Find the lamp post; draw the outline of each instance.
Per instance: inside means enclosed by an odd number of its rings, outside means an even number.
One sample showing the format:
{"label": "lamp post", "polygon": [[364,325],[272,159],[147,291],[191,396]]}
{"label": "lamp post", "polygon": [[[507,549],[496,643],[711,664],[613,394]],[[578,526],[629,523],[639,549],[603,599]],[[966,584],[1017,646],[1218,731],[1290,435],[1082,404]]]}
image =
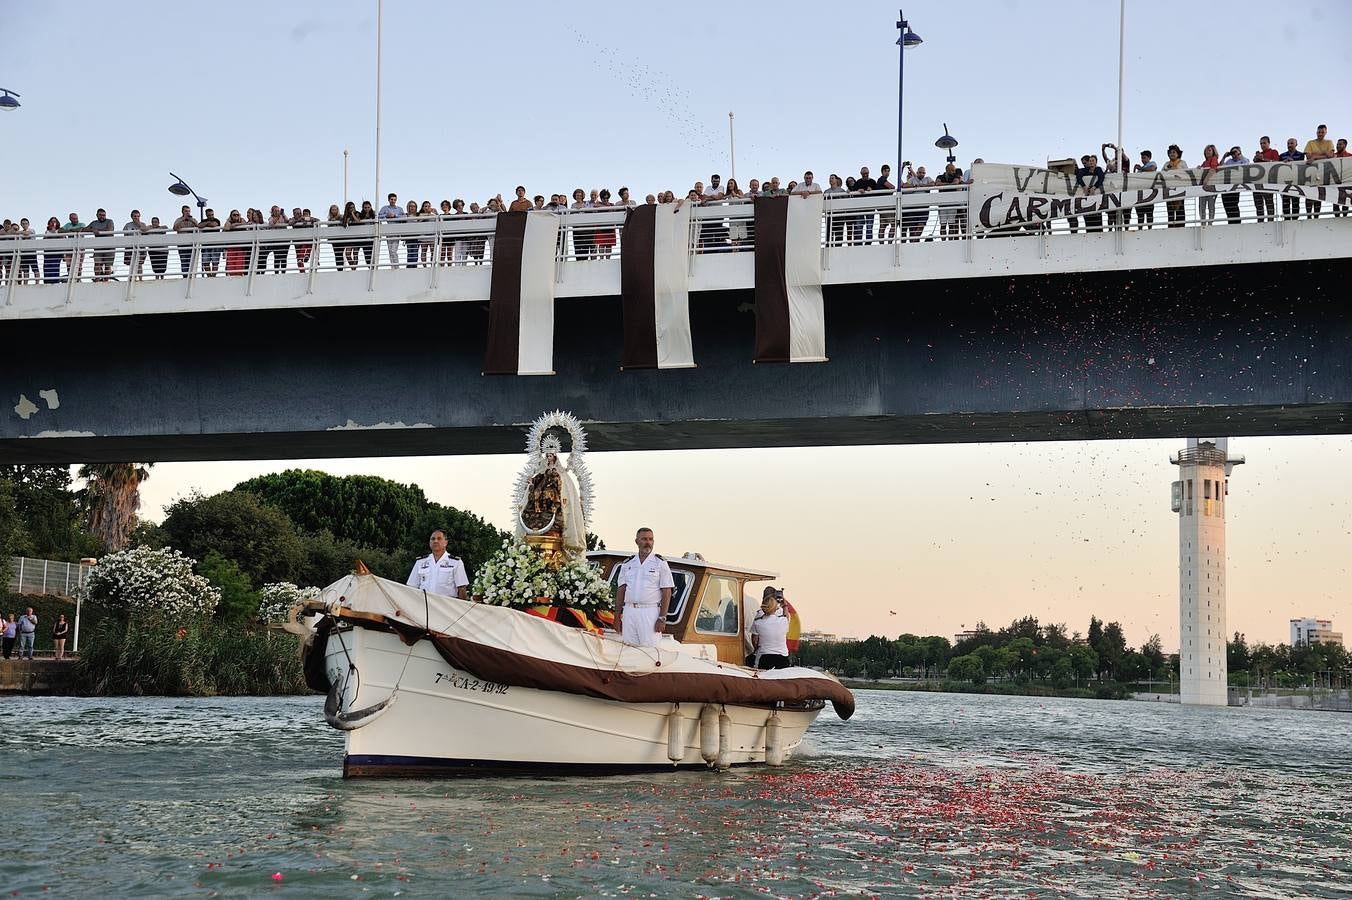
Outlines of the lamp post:
{"label": "lamp post", "polygon": [[381,115],[383,32],[383,0],[377,0],[376,94],[375,115],[375,155],[374,160],[375,192],[374,196],[377,204],[380,198],[381,150]]}
{"label": "lamp post", "polygon": [[954,163],[956,159],[951,150],[959,144],[958,140],[949,134],[946,123],[944,123],[944,133],[940,138],[935,141],[935,146],[940,149],[948,151],[947,160],[948,163]]}
{"label": "lamp post", "polygon": [[22,106],[17,98],[21,95],[7,89],[0,88],[0,110],[7,111],[12,111]]}
{"label": "lamp post", "polygon": [[169,192],[177,196],[186,196],[191,195],[195,198],[199,211],[199,223],[204,216],[204,212],[207,200],[201,197],[179,176],[171,172],[169,173],[176,181],[168,187]]}
{"label": "lamp post", "polygon": [[730,110],[728,114],[729,122],[730,160],[730,178],[735,181],[735,149],[734,126],[734,113]]}
{"label": "lamp post", "polygon": [[904,17],[904,12],[899,9],[899,18],[896,25],[901,34],[896,42],[899,48],[897,146],[896,169],[897,175],[896,184],[899,191],[902,183],[903,160],[902,138],[904,87],[904,56],[906,48],[915,47],[922,43],[920,36],[912,31],[908,22]]}

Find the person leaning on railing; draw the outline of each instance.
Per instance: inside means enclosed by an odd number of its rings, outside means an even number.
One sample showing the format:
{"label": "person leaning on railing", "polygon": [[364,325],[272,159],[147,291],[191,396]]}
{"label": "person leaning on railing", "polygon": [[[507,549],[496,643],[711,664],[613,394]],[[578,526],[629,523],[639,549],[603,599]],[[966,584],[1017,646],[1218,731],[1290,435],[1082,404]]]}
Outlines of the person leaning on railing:
{"label": "person leaning on railing", "polygon": [[[223,250],[220,244],[202,245],[201,256],[201,265],[203,274],[207,277],[214,278],[217,273]],[[223,229],[222,222],[215,216],[213,208],[206,208],[200,226],[200,230],[203,234],[220,233]]]}
{"label": "person leaning on railing", "polygon": [[[94,263],[95,281],[107,281],[111,279],[113,266],[116,256],[116,250],[99,248],[94,250]],[[114,223],[108,218],[105,210],[101,208],[96,211],[96,218],[85,228],[94,237],[108,237],[113,235],[116,230]]]}
{"label": "person leaning on railing", "polygon": [[[928,205],[922,206],[908,206],[903,209],[901,225],[904,233],[904,240],[917,241],[921,239],[928,221],[930,209]],[[903,163],[907,177],[903,186],[908,190],[921,190],[933,187],[934,179],[928,176],[925,167],[912,168],[911,163],[908,161]]]}
{"label": "person leaning on railing", "polygon": [[[1300,207],[1300,198],[1296,196],[1289,196],[1284,192],[1281,197],[1283,220],[1298,219]],[[1305,160],[1305,154],[1297,148],[1298,144],[1296,137],[1287,138],[1287,150],[1279,155],[1279,160],[1287,162],[1299,162]]]}
{"label": "person leaning on railing", "polygon": [[[64,254],[48,248],[52,245],[43,244],[43,281],[48,284],[59,283],[62,258]],[[45,241],[60,239],[66,237],[62,233],[59,219],[54,216],[49,218],[44,235]]]}
{"label": "person leaning on railing", "polygon": [[133,246],[136,237],[146,233],[149,227],[141,218],[140,210],[131,210],[130,219],[122,228],[123,234],[129,238],[128,245],[124,251],[124,265],[129,269],[128,278],[139,281],[143,273],[144,259],[139,249]]}
{"label": "person leaning on railing", "polygon": [[[1138,225],[1138,230],[1153,228],[1154,214],[1154,203],[1136,206],[1136,214]],[[1159,168],[1153,159],[1152,151],[1143,149],[1140,153],[1140,162],[1133,167],[1133,173],[1154,173]]]}
{"label": "person leaning on railing", "polygon": [[[1347,150],[1348,142],[1347,138],[1341,138],[1337,140],[1334,158],[1348,158],[1352,157],[1352,153]],[[1344,204],[1334,204],[1334,217],[1348,217],[1352,212],[1352,206]]]}
{"label": "person leaning on railing", "polygon": [[[21,253],[18,263],[18,277],[20,283],[26,283],[39,284],[40,280],[36,250],[29,250]],[[17,238],[31,240],[36,236],[27,217],[22,217],[15,227]]]}
{"label": "person leaning on railing", "polygon": [[[1166,208],[1167,224],[1169,228],[1184,227],[1186,217],[1184,199],[1166,201]],[[1167,150],[1167,160],[1164,166],[1165,171],[1187,169],[1187,163],[1183,160],[1180,147],[1176,144],[1170,144]]]}
{"label": "person leaning on railing", "polygon": [[[184,204],[181,208],[181,215],[173,222],[172,229],[176,234],[191,234],[197,232],[199,228],[199,222],[191,214],[191,208]],[[186,278],[190,273],[193,250],[190,238],[188,244],[180,243],[177,249],[180,263],[180,273]]]}
{"label": "person leaning on railing", "polygon": [[[168,256],[168,246],[156,246],[148,249],[147,254],[149,258],[153,275],[155,280],[163,280],[166,276]],[[145,234],[154,236],[168,234],[168,228],[162,224],[159,217],[153,216],[149,225],[145,230]]]}
{"label": "person leaning on railing", "polygon": [[[1326,139],[1327,125],[1317,125],[1316,138],[1307,142],[1304,149],[1304,156],[1307,161],[1313,161],[1330,158],[1335,155],[1334,143]],[[1322,208],[1322,202],[1306,198],[1305,203],[1307,217],[1312,219],[1318,217]]]}
{"label": "person leaning on railing", "polygon": [[[1199,167],[1206,170],[1202,174],[1201,185],[1215,184],[1215,172],[1220,168],[1220,160],[1216,145],[1207,143],[1203,150],[1204,158]],[[1210,225],[1215,217],[1216,195],[1212,193],[1201,196],[1198,203],[1199,217],[1203,225]]]}
{"label": "person leaning on railing", "polygon": [[[1239,196],[1238,191],[1227,189],[1221,196],[1227,219],[1228,224],[1240,224],[1241,218]],[[1223,167],[1229,167],[1249,164],[1249,160],[1242,155],[1241,148],[1237,145],[1229,149],[1226,157],[1222,163]]]}
{"label": "person leaning on railing", "polygon": [[[1258,221],[1275,221],[1275,208],[1273,192],[1254,190],[1253,198]],[[1255,163],[1265,164],[1280,161],[1280,154],[1270,144],[1270,137],[1265,135],[1260,138],[1260,147],[1255,153],[1253,159]]]}

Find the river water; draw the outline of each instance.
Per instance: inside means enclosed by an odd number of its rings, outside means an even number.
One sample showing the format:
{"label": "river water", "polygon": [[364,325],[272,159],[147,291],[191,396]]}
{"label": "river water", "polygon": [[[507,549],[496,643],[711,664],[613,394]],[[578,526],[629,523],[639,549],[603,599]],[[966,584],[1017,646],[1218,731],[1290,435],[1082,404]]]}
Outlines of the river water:
{"label": "river water", "polygon": [[827,894],[1122,897],[1140,895],[1351,896],[1352,888],[1352,715],[1251,709],[1193,710],[1165,704],[860,691],[857,716],[846,724],[825,711],[799,757],[786,768],[598,777],[342,781],[342,737],[322,723],[322,698],[168,699],[0,698],[0,894],[27,896],[679,896],[802,897]]}

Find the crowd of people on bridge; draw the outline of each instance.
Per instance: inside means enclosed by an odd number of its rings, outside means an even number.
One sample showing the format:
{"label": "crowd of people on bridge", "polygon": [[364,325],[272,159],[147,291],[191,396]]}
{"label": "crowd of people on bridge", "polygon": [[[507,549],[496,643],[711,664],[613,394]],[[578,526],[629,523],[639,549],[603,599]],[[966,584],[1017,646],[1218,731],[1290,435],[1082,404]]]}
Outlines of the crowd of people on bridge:
{"label": "crowd of people on bridge", "polygon": [[[306,270],[318,245],[317,227],[332,229],[395,222],[450,220],[460,216],[492,216],[504,211],[582,212],[625,209],[639,204],[627,187],[532,195],[520,185],[509,202],[500,193],[483,203],[456,200],[402,202],[394,192],[378,210],[370,200],[330,205],[322,221],[308,208],[272,205],[266,215],[261,208],[231,209],[223,222],[209,206],[196,216],[187,204],[171,222],[133,210],[120,230],[101,208],[87,224],[77,212],[50,217],[39,236],[28,218],[0,223],[0,238],[44,238],[59,242],[74,235],[123,236],[244,232],[265,232],[240,243],[197,244],[192,238],[175,247],[178,275],[196,272],[209,277]],[[880,165],[876,179],[866,165],[854,176],[829,175],[824,186],[809,170],[798,180],[751,178],[745,191],[733,177],[724,182],[718,173],[696,183],[680,197],[668,189],[644,196],[645,204],[725,205],[761,197],[818,193],[834,199],[883,192],[941,192],[971,184],[971,168],[966,173],[950,159],[939,174],[931,178],[925,166],[903,161],[899,189],[889,164]],[[956,239],[967,234],[966,204],[937,201],[932,205],[904,206],[899,216],[892,210],[832,214],[828,238],[832,245]],[[439,241],[388,234],[381,238],[387,259],[380,261],[377,240],[363,235],[345,239],[325,234],[338,270],[381,266],[478,265],[491,257],[492,236],[484,234]],[[1111,190],[1111,177],[1128,165],[1132,173],[1189,168],[1177,143],[1169,145],[1162,167],[1149,149],[1140,151],[1136,162],[1126,150],[1105,142],[1098,153],[1084,154],[1074,168],[1076,190],[1088,195]],[[1300,161],[1349,157],[1346,138],[1329,141],[1325,124],[1301,149],[1296,137],[1286,139],[1286,152],[1276,150],[1265,135],[1250,158],[1235,144],[1222,156],[1214,143],[1204,146],[1200,167],[1210,170],[1253,162]],[[6,253],[0,243],[0,282],[52,283],[83,278],[86,252],[57,244],[51,252],[32,249]],[[754,244],[754,221],[731,220],[702,223],[697,241],[702,252],[746,249]],[[572,256],[577,259],[611,259],[619,239],[615,226],[571,224]],[[169,275],[171,248],[158,242],[152,247],[120,250],[127,277],[163,279]],[[113,280],[119,250],[99,247],[90,251],[93,281]],[[1106,214],[1109,228],[1131,229],[1133,209],[1083,215],[1085,231],[1100,231]],[[1275,193],[1253,191],[1253,201],[1258,221],[1275,220]],[[1185,225],[1184,200],[1165,201],[1168,227]],[[1220,194],[1228,223],[1241,222],[1238,193]],[[1215,195],[1198,199],[1201,225],[1216,220]],[[1154,227],[1154,204],[1135,208],[1136,229]],[[1281,196],[1283,218],[1299,217],[1299,198]],[[1322,212],[1320,202],[1305,199],[1305,215],[1317,218]],[[1078,217],[1067,220],[1071,233],[1081,229]],[[1348,216],[1348,207],[1334,206],[1333,215]],[[287,238],[273,233],[290,229]]]}

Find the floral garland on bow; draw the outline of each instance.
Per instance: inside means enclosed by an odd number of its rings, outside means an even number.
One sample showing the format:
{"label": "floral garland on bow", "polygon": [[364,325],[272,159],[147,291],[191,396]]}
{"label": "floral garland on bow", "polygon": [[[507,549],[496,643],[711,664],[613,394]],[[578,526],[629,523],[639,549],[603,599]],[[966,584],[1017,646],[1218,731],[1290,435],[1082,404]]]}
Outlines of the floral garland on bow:
{"label": "floral garland on bow", "polygon": [[487,604],[522,609],[547,604],[590,610],[610,609],[613,601],[610,585],[584,556],[572,557],[557,570],[551,569],[539,549],[510,537],[480,569],[472,585],[472,593]]}

